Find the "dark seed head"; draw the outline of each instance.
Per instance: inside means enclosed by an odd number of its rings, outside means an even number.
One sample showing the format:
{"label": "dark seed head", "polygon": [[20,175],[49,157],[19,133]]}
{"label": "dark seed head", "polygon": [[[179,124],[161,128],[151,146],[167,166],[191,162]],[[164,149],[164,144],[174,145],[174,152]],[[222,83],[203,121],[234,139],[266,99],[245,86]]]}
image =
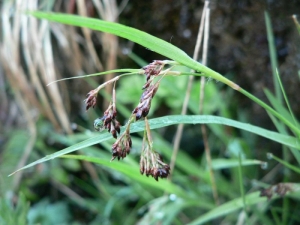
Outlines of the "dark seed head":
{"label": "dark seed head", "polygon": [[117,139],[117,133],[115,129],[111,131],[112,136],[116,139]]}
{"label": "dark seed head", "polygon": [[113,120],[109,117],[105,116],[104,123],[105,127],[106,126]]}
{"label": "dark seed head", "polygon": [[120,134],[120,124],[116,119],[115,121],[115,127],[116,131]]}
{"label": "dark seed head", "polygon": [[130,149],[132,146],[132,141],[130,137],[128,138],[128,142]]}
{"label": "dark seed head", "polygon": [[140,108],[136,113],[135,115],[136,119],[136,121],[142,118],[142,111]]}
{"label": "dark seed head", "polygon": [[148,115],[150,108],[151,107],[146,106],[148,107],[143,108],[142,112],[142,116],[145,117]]}

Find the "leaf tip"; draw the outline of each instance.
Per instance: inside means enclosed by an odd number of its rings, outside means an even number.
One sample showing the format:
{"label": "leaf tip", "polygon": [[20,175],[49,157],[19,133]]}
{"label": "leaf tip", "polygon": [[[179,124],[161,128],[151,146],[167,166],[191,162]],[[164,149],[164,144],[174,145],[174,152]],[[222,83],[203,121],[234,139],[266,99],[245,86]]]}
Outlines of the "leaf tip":
{"label": "leaf tip", "polygon": [[7,176],[10,177],[19,171],[18,169],[17,171],[15,171],[12,173]]}

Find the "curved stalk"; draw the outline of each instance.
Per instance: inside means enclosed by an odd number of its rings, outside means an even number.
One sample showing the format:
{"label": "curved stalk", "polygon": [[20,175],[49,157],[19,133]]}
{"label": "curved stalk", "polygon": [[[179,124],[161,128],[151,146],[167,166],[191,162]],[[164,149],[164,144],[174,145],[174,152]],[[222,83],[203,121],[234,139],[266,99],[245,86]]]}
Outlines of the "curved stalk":
{"label": "curved stalk", "polygon": [[116,23],[109,22],[97,19],[65,14],[41,12],[36,11],[27,13],[37,18],[46,19],[50,21],[57,22],[69,25],[88,28],[112,34],[119,36],[139,44],[172,60],[203,74],[194,74],[200,76],[208,76],[227,85],[243,94],[261,106],[284,123],[294,132],[300,137],[300,129],[293,124],[265,103],[243,89],[238,85],[220,74],[193,59],[182,50],[168,42],[165,41],[139,30]]}

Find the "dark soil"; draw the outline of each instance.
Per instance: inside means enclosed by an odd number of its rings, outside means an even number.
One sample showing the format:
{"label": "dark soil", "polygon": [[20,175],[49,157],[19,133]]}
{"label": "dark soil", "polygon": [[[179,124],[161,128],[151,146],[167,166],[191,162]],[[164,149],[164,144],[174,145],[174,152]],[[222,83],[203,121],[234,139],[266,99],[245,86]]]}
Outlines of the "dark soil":
{"label": "dark soil", "polygon": [[[274,92],[273,81],[266,28],[264,14],[267,10],[271,18],[275,40],[280,74],[295,115],[300,115],[300,98],[298,94],[299,84],[298,70],[300,69],[299,58],[299,42],[300,38],[291,16],[299,12],[300,1],[242,1],[227,0],[223,1],[211,1],[211,12],[208,66],[233,80],[245,89],[264,101],[268,102],[264,92],[265,87]],[[161,0],[163,1],[129,1],[129,5],[121,15],[120,22],[142,30],[170,42],[186,51],[189,55],[193,54],[203,6],[203,1],[190,0],[186,1]],[[275,129],[265,110],[260,107],[241,94],[236,94],[235,99],[230,101],[235,105],[230,107],[246,110],[251,117],[249,122],[270,129]],[[138,53],[142,58],[150,62],[162,57],[140,46],[135,46],[133,51]],[[264,145],[264,140],[260,140],[260,144]]]}

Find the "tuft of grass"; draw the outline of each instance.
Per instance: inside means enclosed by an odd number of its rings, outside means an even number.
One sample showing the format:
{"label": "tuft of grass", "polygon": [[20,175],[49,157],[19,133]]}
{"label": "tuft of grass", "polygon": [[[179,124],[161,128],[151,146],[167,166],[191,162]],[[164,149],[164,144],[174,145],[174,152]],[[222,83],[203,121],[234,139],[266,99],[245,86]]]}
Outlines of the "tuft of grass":
{"label": "tuft of grass", "polygon": [[[205,109],[208,114],[220,112],[221,116],[203,115],[169,115],[148,120],[153,133],[153,147],[161,152],[166,160],[171,162],[172,146],[166,139],[170,131],[169,126],[180,124],[188,124],[183,140],[187,138],[186,146],[179,150],[171,180],[161,180],[157,182],[139,174],[138,158],[143,145],[140,134],[145,128],[145,121],[132,123],[130,130],[134,144],[129,156],[121,162],[110,162],[112,138],[108,133],[94,133],[79,125],[76,134],[62,135],[42,126],[37,127],[36,140],[31,148],[40,149],[40,153],[29,154],[32,162],[26,166],[19,166],[17,172],[29,168],[28,173],[38,174],[38,178],[25,179],[20,188],[32,199],[36,198],[29,187],[46,180],[60,193],[55,196],[62,201],[51,204],[48,198],[44,198],[32,207],[23,207],[20,214],[24,222],[25,214],[31,223],[39,223],[46,221],[54,223],[69,223],[79,219],[70,217],[71,205],[89,212],[91,224],[133,224],[138,221],[145,224],[204,224],[212,220],[218,223],[229,223],[244,222],[248,224],[286,224],[292,214],[288,211],[290,202],[289,198],[296,200],[299,193],[299,183],[288,183],[289,174],[284,172],[282,185],[289,188],[287,192],[278,192],[279,185],[269,185],[277,172],[276,168],[268,170],[267,178],[259,178],[256,172],[267,164],[261,160],[256,159],[248,139],[239,137],[238,129],[261,136],[283,146],[284,157],[272,156],[274,160],[290,170],[289,173],[299,173],[300,152],[299,137],[300,131],[298,123],[289,105],[277,68],[275,44],[270,43],[271,57],[275,87],[275,95],[266,89],[266,94],[271,103],[272,107],[263,102],[234,83],[216,72],[192,59],[184,52],[171,44],[138,30],[115,23],[71,15],[39,12],[30,13],[37,17],[82,27],[83,36],[87,42],[85,47],[91,54],[90,58],[95,68],[106,67],[106,72],[60,79],[87,78],[88,82],[97,88],[91,77],[117,73],[123,73],[120,78],[126,75],[140,74],[141,69],[122,69],[108,68],[108,64],[102,63],[95,52],[91,37],[91,32],[88,28],[105,31],[136,42],[173,60],[168,62],[171,68],[168,72],[174,77],[165,77],[160,86],[160,90],[153,102],[153,110],[159,109],[160,101],[165,100],[172,111],[179,110],[178,103],[184,101],[180,90],[183,86],[182,76],[194,76],[211,77],[228,85],[251,99],[266,109],[279,132],[267,130],[260,127],[226,118],[231,116],[226,107],[225,99],[229,99],[230,93],[220,93],[214,83],[207,88],[205,104],[211,104]],[[191,157],[185,150],[191,147],[189,126],[208,124],[212,131],[206,140],[210,143],[212,156],[211,165],[217,183],[216,190],[220,196],[221,204],[216,207],[212,198],[211,176],[202,155],[198,157]],[[125,104],[118,106],[118,111],[124,118],[132,114],[126,106],[140,97],[139,87],[132,87],[131,76],[125,81],[120,82],[115,91],[123,90],[121,95],[116,98]],[[191,85],[191,99],[187,107],[192,112],[198,112],[197,106],[199,89]],[[50,30],[57,29],[51,26],[47,29],[45,52],[49,54],[45,60],[53,63],[51,50]],[[269,18],[266,12],[266,23],[270,42],[274,39]],[[56,221],[54,215],[62,211],[64,221]],[[102,92],[103,98],[108,101],[115,96]],[[88,11],[81,6],[79,14],[86,17]],[[101,6],[97,5],[97,9],[102,18],[105,12]],[[63,150],[58,151],[49,147],[49,142]],[[144,63],[137,55],[131,55],[131,58]],[[282,205],[276,204],[281,196],[285,198]],[[80,54],[75,52],[74,62],[81,58]],[[43,84],[49,82],[56,83],[57,79],[44,80]],[[63,121],[56,118],[59,126],[64,127]],[[250,182],[254,179],[260,179],[256,186]],[[81,165],[90,175],[82,174]],[[265,193],[256,191],[260,186],[264,188]],[[80,151],[80,155],[67,155],[76,151]],[[283,96],[288,109],[284,107],[281,95]],[[108,12],[115,16],[118,15],[109,8]],[[294,156],[298,164],[295,164],[289,153]],[[9,216],[14,215],[14,210],[10,208]],[[129,98],[123,97],[129,93],[128,88],[131,88]],[[179,69],[178,66],[185,66],[189,69]],[[71,36],[75,29],[69,27]],[[186,72],[193,68],[196,73]],[[56,99],[49,92],[49,98]],[[122,126],[121,134],[127,128]],[[69,47],[70,54],[75,49]],[[39,154],[47,155],[41,159]],[[110,36],[104,36],[108,42]],[[49,68],[53,72],[53,64]],[[59,101],[55,107],[61,106]],[[271,197],[265,194],[271,192]],[[58,26],[61,32],[63,27]],[[198,145],[201,140],[195,141]],[[114,38],[111,43],[116,43]],[[84,1],[78,1],[81,5]]]}

